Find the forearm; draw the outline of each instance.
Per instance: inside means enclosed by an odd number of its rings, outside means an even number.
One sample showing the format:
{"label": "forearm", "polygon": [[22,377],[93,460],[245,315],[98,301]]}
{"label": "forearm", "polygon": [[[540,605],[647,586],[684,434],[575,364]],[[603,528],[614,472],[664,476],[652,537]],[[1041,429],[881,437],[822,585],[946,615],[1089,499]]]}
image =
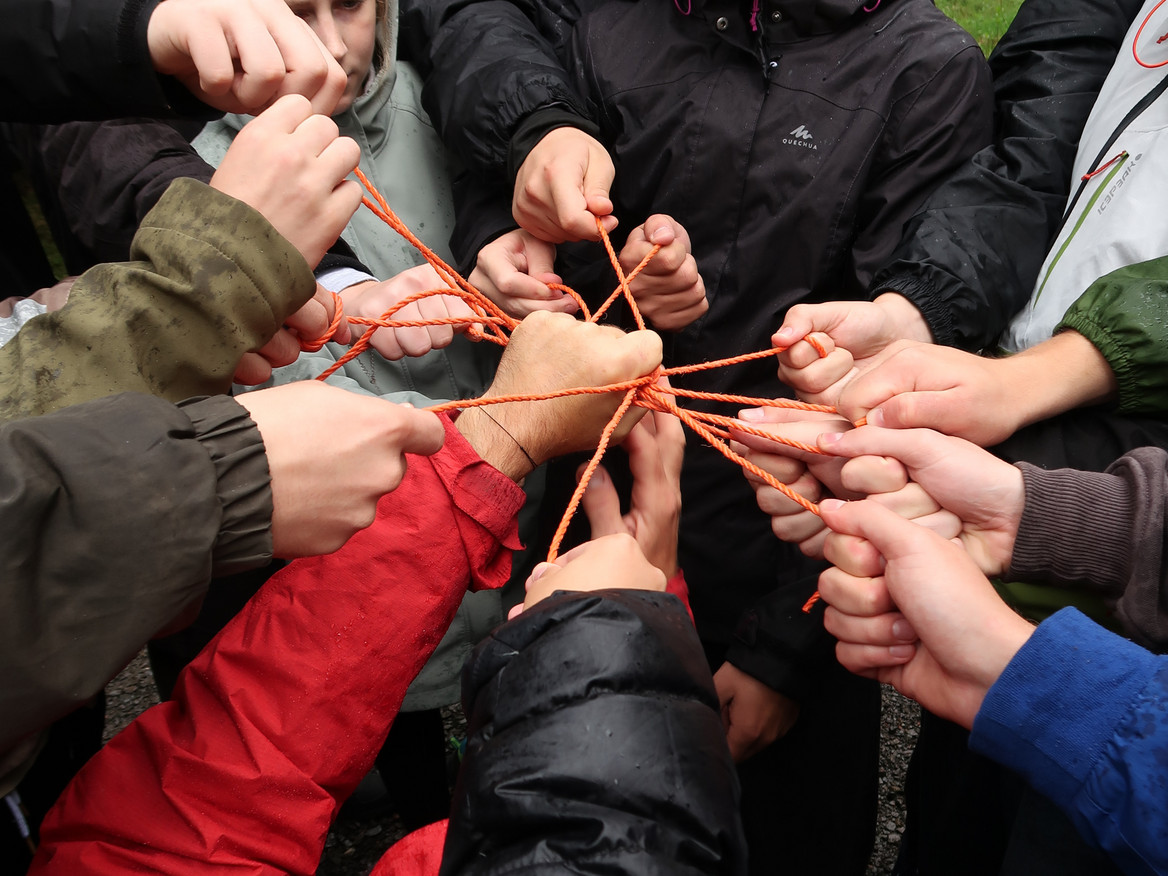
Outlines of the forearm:
{"label": "forearm", "polygon": [[1046,471],[1021,462],[1026,498],[1007,579],[1044,581],[1055,584],[1085,584],[1118,604],[1117,613],[1129,635],[1151,648],[1168,645],[1168,613],[1161,607],[1168,603],[1168,564],[1165,560],[1166,516],[1168,509],[1168,454],[1157,448],[1141,448],[1120,458],[1105,473],[1064,470]]}
{"label": "forearm", "polygon": [[1167,825],[1163,805],[1165,722],[1166,703],[1163,692],[1168,674],[1168,661],[1104,631],[1071,609],[1065,609],[1039,626],[990,690],[974,722],[969,747],[1008,766],[1067,812],[1083,836],[1106,852],[1125,874],[1162,873],[1168,864],[1163,838]]}
{"label": "forearm", "polygon": [[100,265],[79,278],[64,309],[30,322],[0,353],[0,366],[9,377],[0,393],[0,421],[39,414],[126,390],[156,395],[172,400],[227,392],[242,354],[261,347],[315,291],[315,282],[302,256],[256,212],[238,201],[191,180],[177,180],[139,230],[131,263]]}
{"label": "forearm", "polygon": [[495,588],[507,581],[511,549],[518,546],[515,519],[524,493],[480,460],[447,421],[446,445],[432,457],[411,457],[405,480],[379,503],[376,521],[332,555],[296,561],[277,574],[182,675],[173,700],[147,712],[96,756],[68,789],[42,827],[42,847],[31,873],[76,873],[80,862],[107,855],[102,872],[128,872],[145,864],[170,873],[193,872],[312,873],[317,866],[327,830],[340,805],[370,767],[411,681],[447,628],[468,585]]}
{"label": "forearm", "polygon": [[1117,381],[1108,361],[1093,344],[1076,331],[1065,331],[1029,349],[997,361],[1005,400],[1017,429],[1074,409],[1114,401],[1117,391]]}

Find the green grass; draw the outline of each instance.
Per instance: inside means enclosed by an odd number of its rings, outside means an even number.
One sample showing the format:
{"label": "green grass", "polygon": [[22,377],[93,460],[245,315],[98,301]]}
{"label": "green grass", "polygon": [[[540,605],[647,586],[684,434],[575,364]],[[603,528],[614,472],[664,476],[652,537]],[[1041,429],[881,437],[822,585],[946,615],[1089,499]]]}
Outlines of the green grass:
{"label": "green grass", "polygon": [[1022,0],[936,0],[937,7],[963,26],[977,41],[987,55],[1012,21]]}

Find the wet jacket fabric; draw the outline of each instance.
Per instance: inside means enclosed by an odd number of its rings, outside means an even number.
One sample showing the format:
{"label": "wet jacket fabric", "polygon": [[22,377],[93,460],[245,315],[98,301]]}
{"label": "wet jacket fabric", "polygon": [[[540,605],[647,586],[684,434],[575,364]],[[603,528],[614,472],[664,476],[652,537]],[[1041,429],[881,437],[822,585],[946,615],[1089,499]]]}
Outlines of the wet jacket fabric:
{"label": "wet jacket fabric", "polygon": [[[885,2],[868,14],[853,0],[763,3],[754,18],[738,3],[704,0],[678,6],[668,2],[410,3],[402,4],[405,21],[431,38],[425,103],[446,139],[503,204],[510,205],[509,149],[518,127],[537,110],[575,111],[595,126],[617,165],[612,194],[620,227],[614,243],[656,211],[673,215],[688,231],[711,306],[705,317],[665,339],[667,366],[767,349],[787,307],[797,302],[866,297],[872,272],[890,257],[904,223],[936,185],[989,139],[989,80],[983,56],[967,34],[926,2]],[[815,569],[793,548],[775,539],[740,471],[696,440],[687,449],[683,494],[681,551],[702,638],[733,645],[730,661],[797,700],[815,686],[815,667],[832,657],[819,617],[799,611],[814,587]],[[772,361],[702,373],[678,382],[687,388],[768,397],[787,395]],[[616,286],[602,248],[594,244],[560,247],[560,272],[568,284],[595,300]],[[473,248],[498,232],[495,217],[468,211],[455,243]]]}
{"label": "wet jacket fabric", "polygon": [[509,574],[511,551],[518,546],[515,518],[524,496],[520,488],[480,458],[445,416],[446,436],[442,449],[432,457],[411,457],[403,483],[380,500],[375,521],[331,555],[298,560],[279,571],[181,675],[172,700],[149,709],[94,757],[72,782],[41,826],[41,845],[30,873],[188,873],[311,874],[316,872],[328,830],[341,805],[370,768],[412,678],[441,637],[466,590],[502,586]]}
{"label": "wet jacket fabric", "polygon": [[935,192],[909,222],[903,243],[874,279],[872,295],[891,290],[906,296],[920,309],[937,342],[976,351],[994,344],[1012,316],[1028,301],[1073,186],[1072,169],[1081,132],[1131,24],[1144,3],[1139,0],[1026,0],[988,60],[994,75],[995,140]]}
{"label": "wet jacket fabric", "polygon": [[496,631],[476,649],[463,674],[464,708],[469,717],[467,752],[455,795],[441,871],[445,876],[521,872],[537,873],[722,874],[745,873],[745,848],[738,817],[738,782],[725,738],[712,679],[693,626],[681,602],[669,594],[609,590],[601,593],[558,594]]}
{"label": "wet jacket fabric", "polygon": [[1168,451],[1144,446],[1116,460],[1104,473],[1058,469],[1049,471],[1022,462],[1026,500],[1015,544],[1009,579],[1044,581],[1056,586],[1086,585],[1106,597],[1120,621],[1123,632],[1139,644],[1159,653],[1168,653]]}
{"label": "wet jacket fabric", "polygon": [[3,480],[3,594],[0,598],[0,663],[6,670],[0,692],[0,793],[9,791],[36,750],[37,731],[90,699],[138,652],[145,641],[197,610],[210,577],[264,564],[271,558],[271,493],[263,443],[253,421],[238,403],[225,397],[190,400],[177,405],[146,395],[127,393],[72,406],[56,413],[0,424],[0,476]]}
{"label": "wet jacket fabric", "polygon": [[95,119],[129,115],[188,114],[215,115],[214,110],[195,99],[177,80],[155,73],[147,46],[147,24],[159,0],[12,0],[5,4],[6,22],[0,36],[0,119],[7,121],[53,122],[75,119]]}
{"label": "wet jacket fabric", "polygon": [[1074,330],[1092,342],[1107,361],[1117,381],[1117,410],[1120,414],[1164,417],[1168,410],[1168,328],[1163,319],[1168,300],[1168,256],[1123,267],[1104,276],[1090,285],[1065,313],[1056,330]]}
{"label": "wet jacket fabric", "polygon": [[1164,805],[1168,774],[1164,753],[1168,748],[1168,657],[1155,655],[1095,625],[1069,607],[1040,625],[990,689],[973,723],[970,748],[1004,764],[1061,807],[1088,841],[1105,852],[1128,876],[1159,876],[1168,871],[1168,812]]}
{"label": "wet jacket fabric", "polygon": [[175,181],[135,235],[130,262],[100,265],[86,272],[76,282],[63,309],[32,319],[0,352],[0,372],[6,376],[0,391],[0,421],[32,416],[120,392],[143,392],[176,401],[195,396],[226,393],[242,354],[261,347],[315,292],[315,280],[301,254],[251,207],[192,179]]}

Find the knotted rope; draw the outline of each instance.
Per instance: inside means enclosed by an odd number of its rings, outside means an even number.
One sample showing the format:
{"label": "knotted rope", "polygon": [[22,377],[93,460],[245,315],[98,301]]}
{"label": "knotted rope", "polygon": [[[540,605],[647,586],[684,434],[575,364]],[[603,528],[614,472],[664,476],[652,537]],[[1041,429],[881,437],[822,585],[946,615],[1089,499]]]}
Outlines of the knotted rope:
{"label": "knotted rope", "polygon": [[[728,459],[757,476],[808,511],[819,515],[819,507],[729,447],[730,428],[816,454],[822,453],[817,447],[773,434],[730,417],[680,408],[675,398],[710,400],[757,407],[776,407],[835,414],[835,408],[787,399],[769,399],[657,386],[659,379],[719,368],[778,355],[788,348],[774,348],[703,363],[659,369],[638,379],[597,387],[579,387],[544,393],[457,400],[428,407],[433,413],[519,401],[535,401],[588,393],[624,392],[624,399],[602,433],[597,448],[584,471],[553,538],[547,560],[554,561],[572,517],[624,414],[634,405],[650,410],[671,413]],[[361,202],[415,247],[447,285],[407,296],[376,318],[349,316],[348,323],[369,327],[348,351],[317,378],[323,380],[368,348],[377,329],[453,325],[466,326],[465,333],[473,339],[507,345],[509,333],[519,324],[420,241],[401,221],[361,171],[355,174],[368,193]],[[596,323],[618,299],[624,298],[639,329],[646,326],[628,286],[661,249],[655,245],[640,263],[626,275],[601,222],[597,219],[600,236],[619,284],[596,312],[591,314],[582,298],[566,285],[552,285],[575,299],[585,320]],[[399,310],[419,300],[436,295],[456,296],[466,303],[475,316],[462,318],[450,317],[409,321],[393,319]],[[301,344],[304,350],[319,350],[333,335],[344,317],[339,296],[335,296],[336,316],[322,338]],[[805,338],[824,357],[826,350],[812,337]],[[804,608],[808,609],[818,596],[813,597]]]}

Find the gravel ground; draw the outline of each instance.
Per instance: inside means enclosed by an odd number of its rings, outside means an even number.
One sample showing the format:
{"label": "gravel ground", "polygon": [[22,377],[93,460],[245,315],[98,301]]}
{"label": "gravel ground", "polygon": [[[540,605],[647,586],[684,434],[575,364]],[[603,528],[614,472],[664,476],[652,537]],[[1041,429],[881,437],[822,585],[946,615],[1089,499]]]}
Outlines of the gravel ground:
{"label": "gravel ground", "polygon": [[[899,840],[904,828],[904,773],[918,732],[919,710],[916,704],[886,688],[883,702],[884,710],[880,775],[880,805],[877,822],[876,845],[866,876],[886,876],[891,873]],[[403,829],[395,816],[368,819],[347,818],[343,815],[329,835],[317,876],[367,876],[374,864],[391,844],[403,835]],[[121,729],[139,713],[158,701],[147,661],[142,653],[108,686],[106,740]],[[450,736],[462,736],[462,715],[456,708],[445,713]]]}

